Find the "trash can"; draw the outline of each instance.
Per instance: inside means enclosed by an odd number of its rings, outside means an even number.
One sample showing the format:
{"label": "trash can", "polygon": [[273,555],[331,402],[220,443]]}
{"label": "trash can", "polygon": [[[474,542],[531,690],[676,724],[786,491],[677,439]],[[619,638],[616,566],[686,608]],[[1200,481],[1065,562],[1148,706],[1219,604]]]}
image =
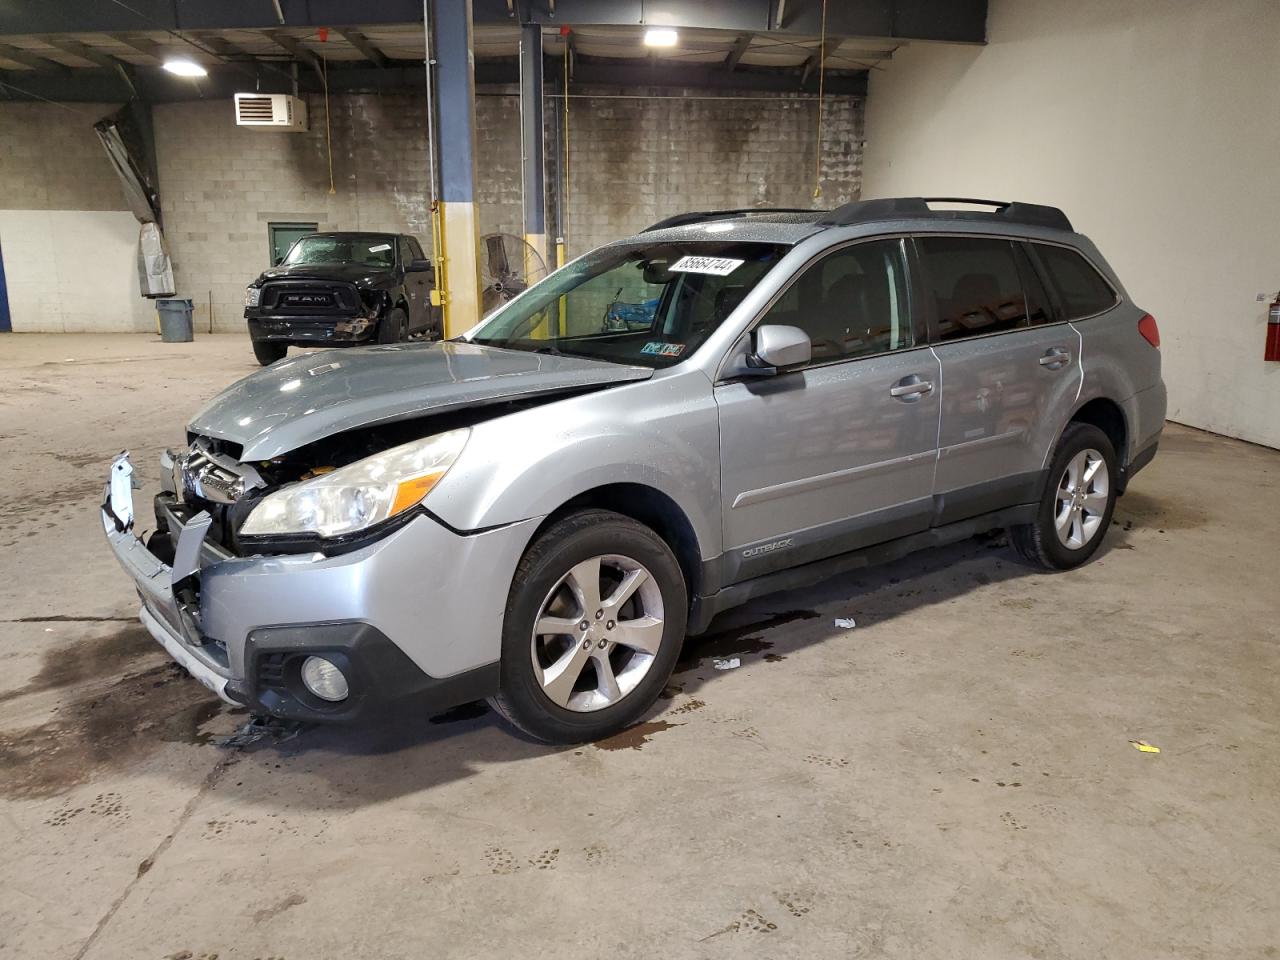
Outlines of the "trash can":
{"label": "trash can", "polygon": [[189,299],[157,299],[156,304],[158,312],[160,331],[162,341],[170,343],[193,341],[193,301]]}

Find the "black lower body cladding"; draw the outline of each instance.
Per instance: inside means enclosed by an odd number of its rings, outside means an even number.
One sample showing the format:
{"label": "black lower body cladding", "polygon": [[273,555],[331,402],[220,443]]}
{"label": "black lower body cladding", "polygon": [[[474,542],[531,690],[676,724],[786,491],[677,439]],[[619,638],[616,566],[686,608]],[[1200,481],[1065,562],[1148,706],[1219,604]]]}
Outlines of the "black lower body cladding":
{"label": "black lower body cladding", "polygon": [[[229,696],[255,712],[298,721],[350,721],[376,716],[387,711],[410,711],[421,719],[459,705],[490,696],[498,690],[499,666],[495,663],[448,678],[430,677],[387,637],[367,622],[336,622],[261,629],[251,632],[245,644],[245,681],[233,680],[226,689]],[[309,656],[321,656],[341,670],[349,685],[349,696],[337,703],[323,700],[309,692],[301,681],[301,666]]]}

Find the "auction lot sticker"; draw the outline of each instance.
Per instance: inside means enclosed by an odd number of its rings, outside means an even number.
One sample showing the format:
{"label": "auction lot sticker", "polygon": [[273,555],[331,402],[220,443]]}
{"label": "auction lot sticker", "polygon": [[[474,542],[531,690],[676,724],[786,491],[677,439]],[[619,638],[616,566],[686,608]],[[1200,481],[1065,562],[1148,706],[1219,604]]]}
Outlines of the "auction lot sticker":
{"label": "auction lot sticker", "polygon": [[740,259],[694,256],[684,256],[668,269],[672,272],[689,272],[725,276],[743,264],[744,260]]}

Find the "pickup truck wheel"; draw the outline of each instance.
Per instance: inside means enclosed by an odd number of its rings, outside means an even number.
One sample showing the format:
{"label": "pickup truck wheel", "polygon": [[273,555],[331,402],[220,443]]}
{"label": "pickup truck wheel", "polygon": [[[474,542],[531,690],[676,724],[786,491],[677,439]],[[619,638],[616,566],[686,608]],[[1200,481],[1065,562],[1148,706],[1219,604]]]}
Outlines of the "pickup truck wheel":
{"label": "pickup truck wheel", "polygon": [[275,362],[285,357],[287,353],[287,345],[279,342],[253,340],[252,345],[255,357],[260,364],[265,366]]}
{"label": "pickup truck wheel", "polygon": [[401,308],[395,308],[380,321],[378,332],[378,343],[383,344],[389,344],[403,341],[408,339],[409,323],[407,314]]}
{"label": "pickup truck wheel", "polygon": [[684,636],[688,604],[686,586],[680,567],[667,544],[652,530],[624,516],[600,509],[575,513],[553,524],[530,545],[515,572],[504,619],[501,665],[501,692],[489,701],[498,713],[527,735],[550,743],[571,744],[606,738],[636,721],[653,705],[673,671]]}
{"label": "pickup truck wheel", "polygon": [[1116,455],[1109,438],[1100,428],[1089,424],[1071,423],[1064,432],[1050,465],[1047,484],[1034,523],[1010,528],[1010,540],[1022,558],[1032,564],[1053,570],[1071,569],[1089,560],[1100,546],[1111,520],[1116,500]]}

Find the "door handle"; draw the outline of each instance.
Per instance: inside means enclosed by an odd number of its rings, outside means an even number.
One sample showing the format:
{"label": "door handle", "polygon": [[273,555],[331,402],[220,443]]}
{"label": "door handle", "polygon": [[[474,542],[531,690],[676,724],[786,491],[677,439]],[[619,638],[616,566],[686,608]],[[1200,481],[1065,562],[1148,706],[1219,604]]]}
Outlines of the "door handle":
{"label": "door handle", "polygon": [[1072,358],[1071,353],[1063,348],[1057,347],[1049,349],[1038,361],[1039,365],[1053,369],[1058,369],[1070,363]]}
{"label": "door handle", "polygon": [[930,381],[926,381],[913,374],[901,379],[890,388],[890,396],[908,402],[912,402],[929,393],[933,390],[934,384]]}

